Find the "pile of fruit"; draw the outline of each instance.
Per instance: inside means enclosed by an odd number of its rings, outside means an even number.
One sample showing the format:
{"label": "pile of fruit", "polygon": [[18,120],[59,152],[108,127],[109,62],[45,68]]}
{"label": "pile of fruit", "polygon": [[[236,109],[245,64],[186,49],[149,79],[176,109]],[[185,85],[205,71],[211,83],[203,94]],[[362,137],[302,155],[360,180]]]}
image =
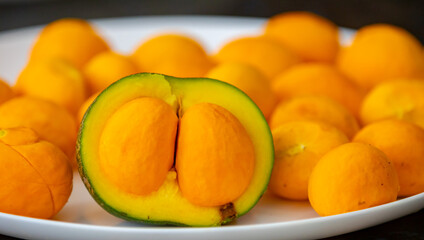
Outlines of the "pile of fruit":
{"label": "pile of fruit", "polygon": [[246,213],[255,205],[266,190],[278,197],[294,200],[309,200],[316,212],[323,217],[372,207],[424,192],[424,52],[422,44],[405,30],[391,25],[377,24],[364,27],[358,30],[349,46],[340,46],[338,27],[328,20],[309,12],[289,12],[277,15],[267,20],[261,35],[234,39],[224,45],[215,53],[207,53],[201,45],[190,37],[177,34],[161,34],[142,42],[129,57],[115,52],[87,21],[76,19],[61,19],[47,25],[35,40],[27,63],[12,87],[0,80],[0,181],[0,206],[1,212],[39,218],[52,218],[65,205],[72,191],[73,170],[78,170],[90,194],[108,212],[127,220],[195,226],[211,226],[224,224]]}

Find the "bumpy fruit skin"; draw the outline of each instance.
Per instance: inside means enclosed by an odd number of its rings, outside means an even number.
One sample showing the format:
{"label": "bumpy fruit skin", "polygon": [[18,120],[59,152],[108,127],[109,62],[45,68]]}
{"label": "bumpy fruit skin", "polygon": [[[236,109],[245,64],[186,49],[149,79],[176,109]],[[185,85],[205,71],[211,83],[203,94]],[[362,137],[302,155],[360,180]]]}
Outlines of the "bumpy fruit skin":
{"label": "bumpy fruit skin", "polygon": [[75,152],[75,142],[77,134],[77,128],[74,117],[65,109],[55,104],[48,101],[26,96],[13,98],[0,106],[0,128],[4,128],[27,127],[32,129],[42,138],[56,145],[71,159]]}
{"label": "bumpy fruit skin", "polygon": [[274,166],[269,186],[270,191],[278,196],[295,200],[308,200],[308,183],[309,177],[316,164],[324,154],[338,146],[348,142],[347,138],[341,131],[334,127],[325,123],[316,121],[291,121],[283,124],[272,130],[274,140],[275,154],[275,159]]}
{"label": "bumpy fruit skin", "polygon": [[38,61],[43,59],[60,58],[64,59],[80,69],[95,55],[101,52],[109,50],[109,47],[105,41],[97,34],[92,26],[88,22],[81,19],[65,18],[64,19],[60,19],[49,24],[42,30],[34,44],[30,57],[30,61]]}
{"label": "bumpy fruit skin", "polygon": [[272,130],[282,124],[290,121],[307,120],[321,121],[334,126],[343,132],[350,140],[359,129],[359,124],[355,118],[344,106],[329,98],[322,96],[301,96],[299,97],[295,97],[287,101],[283,101],[276,107],[270,120],[270,125]]}
{"label": "bumpy fruit skin", "polygon": [[275,76],[299,62],[298,56],[285,46],[276,40],[265,36],[261,36],[259,37],[245,37],[233,40],[223,46],[214,57],[215,60],[220,63],[227,62],[241,62],[252,65],[258,69],[270,79],[273,80]]}
{"label": "bumpy fruit skin", "polygon": [[50,59],[46,60],[43,60],[31,62],[26,66],[20,74],[14,87],[14,89],[18,95],[25,95],[48,100],[57,104],[65,108],[72,114],[76,114],[80,106],[84,101],[86,97],[86,90],[85,81],[80,71],[71,64],[61,59]]}
{"label": "bumpy fruit skin", "polygon": [[275,93],[280,100],[285,100],[295,96],[314,95],[321,95],[326,96],[344,105],[354,116],[358,117],[361,104],[364,93],[362,89],[352,82],[332,65],[321,63],[302,63],[304,64],[299,64],[278,75],[274,80],[272,84],[272,87]]}
{"label": "bumpy fruit skin", "polygon": [[392,25],[384,24],[372,24],[364,27],[358,30],[351,45],[341,50],[337,60],[337,65],[340,70],[360,86],[368,90],[377,84],[397,78],[417,78],[424,77],[424,59],[422,55],[422,46],[416,38],[404,29]]}
{"label": "bumpy fruit skin", "polygon": [[360,114],[362,124],[365,125],[385,119],[399,119],[414,123],[424,128],[424,79],[396,79],[391,81],[379,84],[372,89],[365,97],[362,104]]}
{"label": "bumpy fruit skin", "polygon": [[309,199],[312,206],[317,213],[322,216],[326,216],[344,213],[368,208],[391,202],[396,200],[399,189],[399,183],[394,166],[384,153],[378,149],[368,144],[354,142],[342,145],[330,151],[322,157],[313,170],[309,180],[308,193]]}
{"label": "bumpy fruit skin", "polygon": [[110,51],[106,51],[96,55],[85,65],[83,69],[83,73],[87,81],[87,84],[91,93],[95,93],[104,90],[108,86],[121,78],[138,72],[136,65],[131,61],[130,57],[126,56]]}
{"label": "bumpy fruit skin", "polygon": [[149,39],[141,44],[134,52],[132,56],[132,59],[138,67],[138,72],[144,72],[159,73],[179,77],[202,77],[213,67],[213,63],[201,45],[195,40],[187,36],[175,34],[163,34]]}
{"label": "bumpy fruit skin", "polygon": [[362,142],[370,144],[376,147],[385,153],[390,160],[394,163],[399,180],[400,187],[399,196],[405,197],[424,192],[424,130],[416,125],[405,121],[394,119],[388,119],[365,126],[355,137],[353,141],[358,142]]}
{"label": "bumpy fruit skin", "polygon": [[0,180],[2,183],[0,186],[0,212],[8,213],[37,218],[51,218],[59,212],[68,200],[72,190],[72,181],[73,175],[71,166],[67,157],[59,148],[48,142],[41,140],[34,131],[28,128],[13,128],[9,129],[0,129],[0,163],[2,167],[0,170]]}
{"label": "bumpy fruit skin", "polygon": [[[114,83],[101,93],[87,111],[81,125],[77,143],[77,156],[80,175],[93,198],[106,210],[113,215],[127,220],[155,224],[164,224],[198,226],[214,226],[224,224],[247,213],[257,202],[265,191],[271,174],[274,156],[274,152],[271,133],[267,123],[259,108],[240,90],[226,83],[210,79],[192,78],[182,79],[159,74],[141,73],[126,77]],[[202,206],[194,204],[182,193],[177,180],[178,171],[186,171],[170,168],[164,181],[157,191],[153,191],[146,195],[129,193],[111,182],[111,178],[106,177],[99,163],[100,158],[98,151],[92,149],[99,149],[102,135],[109,138],[111,132],[103,133],[104,125],[115,124],[117,118],[127,119],[127,113],[116,111],[132,100],[144,99],[143,98],[159,99],[168,104],[174,113],[181,117],[191,107],[201,103],[206,103],[220,106],[235,117],[243,127],[252,142],[254,150],[254,168],[250,182],[242,195],[233,201],[224,205],[216,206]],[[118,114],[114,120],[109,119],[114,113]],[[219,135],[212,139],[212,143],[219,140]],[[204,142],[195,142],[193,148]],[[131,123],[135,130],[139,129]],[[141,131],[139,135],[145,134]]]}
{"label": "bumpy fruit skin", "polygon": [[265,27],[265,35],[271,36],[277,39],[287,46],[297,54],[305,61],[310,61],[333,62],[337,54],[339,47],[339,39],[337,26],[329,20],[309,12],[290,12],[276,15],[269,19]]}
{"label": "bumpy fruit skin", "polygon": [[271,89],[270,81],[264,74],[254,67],[244,63],[236,62],[230,62],[226,63],[219,64],[214,68],[209,71],[206,77],[215,79],[223,81],[235,86],[247,94],[258,106],[262,111],[266,118],[268,118],[272,112],[275,106],[276,102],[276,98],[274,94]]}

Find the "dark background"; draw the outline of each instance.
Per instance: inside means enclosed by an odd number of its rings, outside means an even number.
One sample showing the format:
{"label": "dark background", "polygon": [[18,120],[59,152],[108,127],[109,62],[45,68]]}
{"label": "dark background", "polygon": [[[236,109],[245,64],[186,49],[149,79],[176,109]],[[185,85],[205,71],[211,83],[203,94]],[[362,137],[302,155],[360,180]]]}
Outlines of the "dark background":
{"label": "dark background", "polygon": [[[332,0],[216,0],[209,1],[201,0],[108,0],[0,0],[0,31],[34,25],[45,24],[59,18],[66,17],[75,17],[88,19],[130,16],[157,15],[225,15],[238,16],[269,17],[282,12],[297,10],[310,11],[325,17],[331,20],[340,26],[355,28],[374,23],[390,23],[405,28],[413,34],[423,43],[424,39],[424,0],[358,0],[354,1]],[[376,240],[389,240],[393,239],[408,240],[424,240],[424,209],[419,212],[375,227],[335,237],[328,239],[335,240],[351,240],[355,239]],[[16,239],[0,235],[0,239]]]}
{"label": "dark background", "polygon": [[183,14],[214,15],[250,16],[261,17],[269,17],[278,13],[286,11],[300,10],[311,11],[328,18],[340,26],[358,28],[368,24],[382,22],[394,24],[403,27],[412,33],[424,43],[424,0],[358,0],[354,1],[332,0],[215,0],[208,1],[204,0],[85,0],[0,0],[0,30],[10,29],[32,25],[44,24],[59,18],[66,17],[95,18],[149,15],[179,15]]}

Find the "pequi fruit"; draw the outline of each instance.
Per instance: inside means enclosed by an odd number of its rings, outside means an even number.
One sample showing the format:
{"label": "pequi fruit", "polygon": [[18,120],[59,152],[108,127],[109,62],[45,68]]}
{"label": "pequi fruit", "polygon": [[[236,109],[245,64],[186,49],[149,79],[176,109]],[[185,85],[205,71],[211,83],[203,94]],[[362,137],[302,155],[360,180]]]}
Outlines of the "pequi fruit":
{"label": "pequi fruit", "polygon": [[370,90],[378,84],[396,79],[420,78],[424,78],[424,59],[422,55],[422,46],[418,39],[402,28],[387,24],[372,24],[359,29],[355,35],[352,44],[339,52],[336,62],[338,69],[349,78],[362,88]]}
{"label": "pequi fruit", "polygon": [[75,114],[86,98],[86,90],[85,81],[80,71],[71,64],[64,60],[60,59],[48,59],[50,60],[34,61],[29,63],[21,72],[14,87],[14,89],[18,95],[24,95],[47,100],[52,102],[67,109],[70,113]]}
{"label": "pequi fruit", "polygon": [[318,214],[322,216],[327,216],[355,211],[372,207],[395,201],[399,190],[399,183],[396,171],[390,159],[380,150],[368,144],[362,143],[346,143],[327,152],[317,163],[310,176],[308,186],[308,195],[311,205]]}
{"label": "pequi fruit", "polygon": [[270,119],[270,127],[273,129],[287,122],[294,121],[304,120],[321,121],[334,126],[340,130],[350,139],[359,131],[359,124],[355,118],[344,106],[330,98],[318,95],[312,95],[308,96],[300,96],[292,98],[287,101],[282,101],[275,109]]}
{"label": "pequi fruit", "polygon": [[0,104],[1,104],[6,101],[13,97],[13,91],[11,87],[5,82],[0,78]]}
{"label": "pequi fruit", "polygon": [[77,116],[76,120],[78,124],[81,122],[85,114],[85,113],[89,107],[97,97],[100,93],[101,92],[97,92],[93,94],[88,98],[85,101],[81,106],[77,114]]}
{"label": "pequi fruit", "polygon": [[284,123],[272,130],[275,150],[275,159],[274,166],[269,186],[269,190],[278,196],[289,199],[296,200],[308,200],[308,181],[311,173],[315,166],[322,156],[334,148],[348,142],[348,138],[338,129],[326,123],[317,121],[304,120],[302,121],[293,121]]}
{"label": "pequi fruit", "polygon": [[274,16],[267,21],[265,28],[265,35],[275,38],[294,52],[304,61],[333,62],[337,54],[339,47],[339,42],[338,29],[336,25],[327,19],[312,13],[299,11],[297,12],[288,12],[279,14]]}
{"label": "pequi fruit", "polygon": [[123,77],[136,73],[137,69],[136,65],[132,62],[130,58],[112,51],[105,51],[96,55],[85,65],[83,69],[83,73],[87,81],[87,83],[91,94],[104,90],[108,86],[117,80]]}
{"label": "pequi fruit", "polygon": [[51,143],[43,140],[32,130],[28,128],[8,128],[4,129],[0,128],[0,165],[2,166],[0,170],[0,180],[2,183],[0,186],[0,212],[13,214],[37,218],[50,218],[57,214],[67,202],[72,190],[72,169],[68,159],[64,153],[57,147]]}
{"label": "pequi fruit", "polygon": [[232,62],[240,62],[248,64],[258,69],[272,81],[273,81],[275,77],[296,64],[300,61],[297,55],[277,40],[263,36],[258,37],[244,37],[233,40],[224,45],[214,57],[215,61],[219,63]]}
{"label": "pequi fruit", "polygon": [[138,71],[160,73],[180,77],[202,77],[212,68],[214,64],[211,60],[202,46],[195,40],[187,36],[176,34],[162,34],[147,40],[137,47],[132,56],[132,60],[138,67]]}
{"label": "pequi fruit", "polygon": [[34,43],[30,56],[30,61],[37,61],[49,59],[62,59],[80,69],[94,56],[110,49],[108,45],[101,36],[97,34],[96,29],[88,22],[82,19],[70,18],[64,18],[52,22],[45,26]]}
{"label": "pequi fruit", "polygon": [[216,80],[195,78],[189,79],[177,78],[158,74],[142,73],[126,77],[116,82],[101,93],[87,111],[82,122],[77,143],[77,155],[80,173],[87,188],[95,200],[106,210],[112,214],[127,220],[158,224],[167,224],[197,226],[211,226],[224,224],[248,212],[257,202],[266,189],[271,173],[274,156],[272,137],[266,121],[258,107],[243,92],[228,84]]}
{"label": "pequi fruit", "polygon": [[73,158],[75,151],[75,142],[77,135],[77,125],[73,116],[65,109],[49,101],[27,96],[20,96],[12,99],[0,105],[0,128],[8,128],[25,127],[33,129],[41,138],[52,143],[57,146],[71,159],[71,163],[75,165]]}
{"label": "pequi fruit", "polygon": [[370,144],[383,151],[394,165],[398,176],[400,188],[398,195],[404,197],[410,196],[424,192],[424,130],[416,125],[405,121],[394,119],[387,119],[367,125],[357,134],[353,140],[355,142],[361,142]]}
{"label": "pequi fruit", "polygon": [[270,81],[264,74],[254,67],[244,63],[238,62],[227,62],[218,65],[207,73],[206,77],[215,79],[226,82],[238,88],[247,94],[257,105],[262,111],[262,112],[267,119],[272,112],[275,106],[276,102],[276,98],[271,90]]}
{"label": "pequi fruit", "polygon": [[332,99],[340,103],[344,106],[356,117],[358,117],[361,104],[364,93],[362,89],[348,79],[333,66],[329,64],[319,63],[303,63],[295,66],[277,76],[272,83],[273,90],[277,97],[282,101],[289,99],[296,96],[315,95],[321,95]]}

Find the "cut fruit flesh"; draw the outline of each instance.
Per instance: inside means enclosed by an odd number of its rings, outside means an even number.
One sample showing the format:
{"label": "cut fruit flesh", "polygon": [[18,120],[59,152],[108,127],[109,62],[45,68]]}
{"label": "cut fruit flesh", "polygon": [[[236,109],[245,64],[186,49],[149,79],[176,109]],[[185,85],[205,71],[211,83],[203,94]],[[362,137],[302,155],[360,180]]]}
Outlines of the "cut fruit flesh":
{"label": "cut fruit flesh", "polygon": [[178,119],[172,108],[160,99],[146,97],[132,100],[126,103],[120,108],[108,119],[100,139],[99,154],[99,159],[102,171],[107,175],[107,178],[120,188],[129,193],[137,195],[146,195],[159,189],[173,164],[174,150],[174,145],[177,129]]}
{"label": "cut fruit flesh", "polygon": [[[113,214],[125,219],[155,223],[168,223],[182,225],[203,226],[220,225],[246,213],[254,206],[265,190],[270,176],[273,160],[273,147],[271,134],[264,118],[257,106],[243,93],[230,85],[210,79],[182,79],[156,74],[143,74],[131,75],[112,85],[99,96],[87,112],[81,125],[80,133],[78,141],[78,157],[81,176],[90,192],[99,204]],[[247,160],[243,171],[234,167],[233,171],[224,171],[226,177],[246,178],[244,186],[240,187],[237,194],[227,197],[232,201],[225,203],[216,201],[210,206],[200,206],[205,204],[194,204],[192,199],[182,192],[177,171],[167,163],[162,165],[166,171],[161,170],[162,179],[154,182],[159,182],[157,190],[153,187],[147,193],[140,190],[128,190],[142,183],[143,179],[125,184],[132,179],[136,179],[137,174],[120,179],[126,170],[119,170],[115,173],[105,174],[103,160],[117,149],[109,149],[100,145],[104,136],[108,135],[108,143],[118,143],[122,140],[112,139],[119,133],[113,132],[108,133],[108,126],[116,114],[123,111],[122,108],[130,102],[136,102],[148,98],[159,99],[181,118],[192,107],[206,103],[220,107],[232,115],[239,123],[247,136],[248,142],[242,137],[238,144],[247,145],[241,149],[236,143],[232,150],[246,151],[248,156],[251,150],[252,160]],[[127,128],[127,125],[135,126],[132,118],[123,124],[121,128]],[[194,143],[192,148],[205,147],[206,142]],[[137,135],[138,130],[130,128],[123,131]],[[175,150],[169,146],[165,149],[171,149],[172,155],[176,150],[178,162],[178,145]],[[183,151],[190,153],[190,144],[186,144]],[[125,119],[125,114],[116,118]],[[211,188],[219,192],[221,188]],[[172,142],[170,137],[165,144]],[[102,155],[102,148],[107,152]],[[234,157],[232,165],[236,166]],[[136,117],[138,121],[142,121],[140,117]],[[110,129],[120,129],[115,126]],[[228,139],[227,144],[233,144]],[[94,152],[90,149],[100,149]],[[186,166],[191,166],[190,160]],[[191,173],[185,174],[189,178]],[[106,166],[119,166],[115,164]],[[138,155],[132,152],[132,156]]]}
{"label": "cut fruit flesh", "polygon": [[196,205],[205,206],[218,206],[227,204],[237,199],[245,190],[250,183],[252,177],[254,166],[254,147],[248,135],[243,127],[237,119],[229,112],[223,108],[217,105],[209,103],[200,103],[194,105],[186,111],[181,120],[179,133],[177,154],[176,159],[176,169],[178,173],[179,184],[184,197]]}

